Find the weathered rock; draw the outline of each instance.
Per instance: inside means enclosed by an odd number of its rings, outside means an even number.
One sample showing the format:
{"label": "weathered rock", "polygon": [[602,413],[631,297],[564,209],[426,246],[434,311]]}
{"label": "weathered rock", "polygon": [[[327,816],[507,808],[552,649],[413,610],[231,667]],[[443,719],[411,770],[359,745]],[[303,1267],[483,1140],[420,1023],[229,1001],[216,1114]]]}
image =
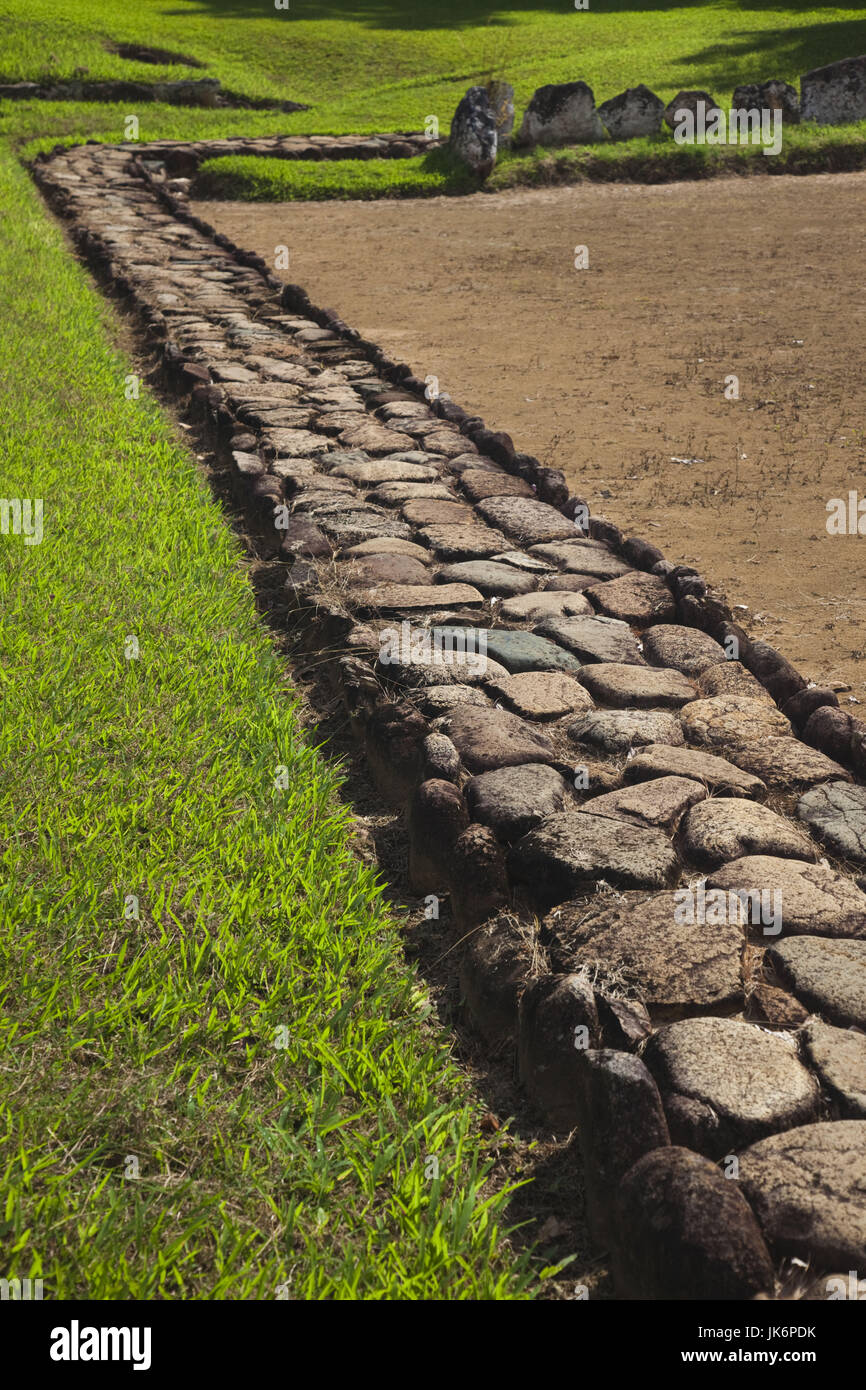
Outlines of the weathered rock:
{"label": "weathered rock", "polygon": [[533,497],[532,488],[527,482],[517,476],[486,469],[469,468],[461,473],[461,487],[472,502],[478,502],[489,497],[502,496]]}
{"label": "weathered rock", "polygon": [[[508,565],[486,560],[471,560],[444,566],[439,572],[439,582],[470,584],[487,596],[506,597],[523,595],[533,590],[537,581],[533,575],[524,573]],[[462,528],[446,528],[456,530]]]}
{"label": "weathered rock", "polygon": [[710,790],[724,796],[751,797],[764,795],[767,787],[760,779],[745,772],[727,760],[716,755],[676,746],[671,743],[656,743],[646,748],[629,761],[625,770],[625,779],[630,782],[668,775],[680,775],[704,782]]}
{"label": "weathered rock", "polygon": [[281,550],[285,553],[306,558],[329,557],[333,554],[333,547],[323,532],[315,523],[303,516],[290,516],[282,534]]}
{"label": "weathered rock", "polygon": [[544,592],[530,593],[506,600],[501,608],[503,620],[514,622],[539,622],[549,617],[565,617],[583,615],[591,615],[593,610],[583,594],[574,592]]}
{"label": "weathered rock", "polygon": [[822,1084],[831,1094],[843,1118],[866,1120],[866,1033],[831,1026],[813,1019],[801,1032],[800,1037],[804,1058],[817,1074]]}
{"label": "weathered rock", "polygon": [[588,599],[601,614],[638,626],[645,626],[651,623],[663,623],[675,617],[676,607],[673,595],[664,580],[655,575],[636,572],[592,587],[585,591]]}
{"label": "weathered rock", "polygon": [[560,671],[575,674],[581,670],[581,664],[574,656],[552,641],[538,635],[521,631],[510,631],[503,629],[489,629],[487,633],[487,651],[511,673],[531,671]]}
{"label": "weathered rock", "polygon": [[427,724],[417,711],[405,702],[382,704],[374,711],[366,726],[365,749],[367,764],[378,789],[391,804],[401,804],[407,800],[421,776],[424,762],[423,744],[428,732]]}
{"label": "weathered rock", "polygon": [[383,537],[371,539],[349,547],[342,552],[343,558],[352,560],[387,555],[403,555],[429,566],[433,559],[431,553],[423,547],[409,541],[394,537]]}
{"label": "weathered rock", "polygon": [[672,776],[631,785],[584,802],[580,808],[584,813],[606,816],[633,824],[653,826],[672,834],[687,809],[707,796],[706,788],[700,783],[690,779]]}
{"label": "weathered rock", "polygon": [[866,1151],[866,1121],[848,1120],[808,1125],[761,1140],[740,1155],[740,1184],[776,1256],[791,1255],[807,1260],[819,1269],[863,1270],[866,1265],[866,1187],[863,1156]]}
{"label": "weathered rock", "polygon": [[568,729],[568,736],[576,742],[601,748],[607,752],[626,752],[633,748],[660,743],[680,745],[684,742],[680,724],[676,715],[664,712],[626,710],[622,711],[594,710],[581,716]]}
{"label": "weathered rock", "polygon": [[554,671],[530,671],[508,676],[507,678],[488,682],[486,688],[495,699],[502,700],[508,708],[523,718],[542,721],[560,718],[567,714],[592,709],[592,700],[588,693],[573,676]]}
{"label": "weathered rock", "polygon": [[401,514],[406,521],[418,526],[462,524],[472,524],[474,517],[473,509],[466,504],[455,500],[447,501],[410,499],[401,507]]}
{"label": "weathered rock", "polygon": [[498,143],[496,115],[491,107],[487,90],[479,85],[469,89],[459,103],[451,123],[449,143],[455,155],[480,179],[488,178],[495,164]]}
{"label": "weathered rock", "polygon": [[675,130],[682,120],[681,112],[690,112],[695,121],[699,121],[700,114],[699,105],[702,104],[704,119],[708,124],[711,120],[713,112],[720,110],[718,104],[710,94],[702,90],[681,90],[668,105],[664,112],[664,120],[670,129]]}
{"label": "weathered rock", "polygon": [[360,508],[349,512],[317,513],[317,522],[338,548],[345,548],[359,543],[367,539],[393,537],[409,540],[412,536],[411,527],[389,516]]}
{"label": "weathered rock", "polygon": [[491,709],[484,710],[470,706],[458,706],[450,716],[448,732],[469,771],[474,774],[531,763],[551,764],[555,759],[555,751],[548,738],[530,724],[510,712]]}
{"label": "weathered rock", "polygon": [[859,865],[866,865],[866,788],[846,782],[828,782],[810,790],[800,797],[797,806],[797,815],[832,853],[845,857]]}
{"label": "weathered rock", "polygon": [[730,758],[741,768],[759,776],[770,786],[781,791],[801,791],[829,780],[850,780],[850,774],[841,766],[823,754],[794,738],[786,737],[768,737],[760,741],[739,743],[728,750]]}
{"label": "weathered rock", "polygon": [[509,891],[504,850],[490,829],[479,824],[471,824],[455,841],[450,884],[451,902],[456,922],[461,929],[473,927],[501,910],[509,900]]}
{"label": "weathered rock", "polygon": [[[452,562],[478,562],[507,548],[507,542],[502,534],[477,522],[466,524],[429,525],[422,528],[419,533],[425,544],[431,547],[441,559]],[[507,572],[508,566],[500,567]]]}
{"label": "weathered rock", "polygon": [[554,1129],[562,1133],[568,1133],[578,1123],[582,1062],[581,1053],[598,1045],[600,1033],[598,1015],[592,989],[586,980],[575,976],[548,976],[535,979],[526,987],[519,1004],[518,1067],[520,1080],[532,1103]]}
{"label": "weathered rock", "polygon": [[479,688],[459,684],[425,686],[418,692],[418,705],[424,713],[432,717],[439,717],[450,713],[457,704],[470,704],[489,709],[490,702]]}
{"label": "weathered rock", "polygon": [[409,585],[387,584],[356,593],[352,598],[361,607],[385,612],[413,609],[442,609],[456,606],[481,605],[484,600],[477,588],[463,583],[443,583],[432,585]]}
{"label": "weathered rock", "polygon": [[866,1030],[866,941],[804,936],[774,943],[767,951],[767,958],[780,977],[804,1004],[818,1011],[832,1022],[844,1027],[853,1026]]}
{"label": "weathered rock", "polygon": [[763,980],[757,980],[749,986],[744,1013],[747,1020],[793,1032],[808,1020],[809,1012],[792,994]]}
{"label": "weathered rock", "polygon": [[452,742],[444,733],[436,731],[429,734],[424,741],[424,759],[423,778],[428,779],[439,779],[453,783],[458,782],[462,769],[459,754]]}
{"label": "weathered rock", "polygon": [[744,696],[724,695],[701,700],[697,698],[680,714],[684,733],[688,742],[715,749],[720,753],[733,752],[743,743],[766,738],[780,738],[792,734],[790,723],[774,706],[763,700],[754,700]]}
{"label": "weathered rock", "polygon": [[699,926],[683,921],[675,892],[667,891],[642,900],[635,894],[622,903],[588,912],[586,905],[565,903],[548,915],[544,925],[554,938],[549,952],[556,968],[567,971],[595,969],[600,976],[627,982],[656,1018],[736,1008],[743,998],[740,959],[744,944],[743,931],[733,922],[724,922],[717,926]]}
{"label": "weathered rock", "polygon": [[689,859],[697,865],[710,868],[749,855],[764,855],[813,861],[817,858],[814,846],[807,836],[794,824],[763,805],[748,801],[724,798],[714,798],[690,810],[681,827],[683,846]]}
{"label": "weathered rock", "polygon": [[372,486],[395,482],[405,482],[426,483],[433,482],[440,476],[434,467],[384,459],[362,463],[342,464],[332,470],[332,476],[344,478],[359,486]]}
{"label": "weathered rock", "polygon": [[843,124],[866,120],[866,55],[854,58],[847,58],[807,72],[800,78],[801,106],[802,121],[812,121],[822,124]]}
{"label": "weathered rock", "polygon": [[549,638],[584,661],[593,662],[627,664],[638,666],[644,665],[637,641],[627,624],[614,619],[594,616],[572,618],[546,618],[533,629],[537,634]]}
{"label": "weathered rock", "polygon": [[866,774],[866,724],[838,708],[823,706],[813,712],[804,726],[802,735],[805,742],[817,749],[829,758],[850,766],[862,777]]}
{"label": "weathered rock", "polygon": [[536,90],[525,112],[517,141],[521,145],[561,145],[589,143],[605,139],[605,131],[597,113],[592,89],[583,81],[544,85]]}
{"label": "weathered rock", "polygon": [[573,811],[551,816],[514,845],[509,855],[508,866],[512,882],[521,886],[532,903],[545,911],[579,892],[591,893],[599,880],[621,887],[659,889],[671,882],[680,867],[666,836],[657,830],[618,823],[613,835],[609,819]]}
{"label": "weathered rock", "polygon": [[447,502],[453,501],[453,494],[443,483],[425,483],[408,481],[406,482],[393,482],[381,484],[367,494],[368,500],[375,504],[391,508],[401,507],[408,500],[442,501]]}
{"label": "weathered rock", "polygon": [[574,525],[552,506],[533,499],[499,496],[486,498],[477,503],[477,512],[489,523],[515,539],[522,545],[534,546],[538,544],[574,537]]}
{"label": "weathered rock", "polygon": [[[811,935],[829,937],[866,938],[866,895],[852,882],[823,865],[767,855],[746,855],[714,871],[707,880],[708,886],[734,892],[770,891],[781,904],[782,931],[787,935]],[[765,931],[766,935],[777,934],[775,922],[772,931]]]}
{"label": "weathered rock", "polygon": [[706,666],[695,678],[700,695],[707,698],[728,695],[738,695],[772,702],[772,698],[760,683],[742,663],[736,660],[727,660]]}
{"label": "weathered rock", "polygon": [[[726,1018],[689,1018],[662,1026],[648,1041],[643,1058],[659,1085],[673,1140],[715,1159],[769,1134],[817,1119],[820,1102],[819,1087],[798,1058],[795,1043],[781,1034],[772,1034],[752,1024]],[[670,1104],[683,1097],[688,1106]]]}
{"label": "weathered rock", "polygon": [[642,635],[644,657],[655,665],[677,670],[695,680],[705,669],[726,660],[724,649],[705,633],[697,629],[672,623],[650,627]]}
{"label": "weathered rock", "polygon": [[598,115],[612,139],[628,139],[655,134],[660,130],[665,108],[664,102],[642,83],[635,88],[628,89],[619,95],[604,102],[598,109]]}
{"label": "weathered rock", "polygon": [[410,890],[417,895],[447,892],[451,875],[454,846],[458,837],[468,826],[469,818],[461,793],[450,780],[431,779],[423,782],[417,787],[410,801],[408,820],[408,873]]}
{"label": "weathered rock", "polygon": [[374,587],[379,584],[415,585],[428,585],[430,577],[427,568],[416,560],[404,555],[381,555],[368,557],[352,563],[338,565],[338,576],[354,586],[360,585],[367,588]]}
{"label": "weathered rock", "polygon": [[465,793],[473,820],[489,827],[501,841],[511,843],[520,838],[547,817],[575,804],[571,788],[558,771],[544,764],[523,764],[515,767],[504,767],[475,776],[466,786]]}
{"label": "weathered rock", "polygon": [[579,1054],[581,1084],[578,1089],[577,1132],[572,1142],[580,1147],[586,1200],[586,1213],[591,1237],[596,1247],[608,1248],[615,1231],[615,1207],[622,1178],[641,1156],[669,1144],[669,1134],[657,1088],[644,1063],[637,1056],[607,1049],[592,1049]]}
{"label": "weathered rock", "polygon": [[[591,576],[598,581],[611,580],[634,572],[632,567],[597,542],[573,540],[533,546],[530,551],[539,558],[561,566],[565,571],[587,577]],[[584,587],[591,587],[592,580]]]}
{"label": "weathered rock", "polygon": [[[412,448],[412,438],[407,434],[380,424],[370,417],[359,418],[357,423],[352,423],[340,432],[339,441],[348,449],[360,449],[374,456],[390,454],[398,450],[408,450]],[[380,481],[397,481],[401,479],[384,478]]]}
{"label": "weathered rock", "polygon": [[650,707],[676,709],[694,700],[695,688],[692,682],[678,672],[618,662],[608,662],[583,667],[579,678],[597,701],[621,709]]}
{"label": "weathered rock", "polygon": [[784,125],[798,123],[800,119],[800,105],[796,89],[782,79],[772,79],[763,83],[738,86],[734,91],[731,102],[732,110],[778,110],[782,112]]}
{"label": "weathered rock", "polygon": [[638,1049],[652,1033],[652,1022],[646,1006],[638,999],[621,997],[612,992],[614,987],[608,989],[595,985],[595,996],[605,1046],[630,1051]]}
{"label": "weathered rock", "polygon": [[[528,980],[531,966],[531,946],[524,931],[508,913],[501,913],[491,922],[472,934],[462,960],[459,977],[461,992],[474,1027],[491,1043],[496,1044],[505,1039],[515,1039],[517,1034],[519,997]],[[481,827],[470,827],[466,835],[482,831]]]}
{"label": "weathered rock", "polygon": [[615,1245],[613,1267],[616,1290],[622,1298],[662,1300],[751,1300],[759,1293],[773,1293],[775,1271],[758,1223],[735,1183],[725,1178],[713,1163],[685,1148],[671,1145],[649,1151],[623,1176],[618,1203],[618,1228],[622,1235]]}

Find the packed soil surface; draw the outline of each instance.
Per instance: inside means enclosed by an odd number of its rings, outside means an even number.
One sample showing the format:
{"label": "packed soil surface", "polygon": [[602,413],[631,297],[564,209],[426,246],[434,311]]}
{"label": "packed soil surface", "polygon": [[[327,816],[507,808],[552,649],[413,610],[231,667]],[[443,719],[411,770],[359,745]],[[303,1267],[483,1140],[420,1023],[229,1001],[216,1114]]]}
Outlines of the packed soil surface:
{"label": "packed soil surface", "polygon": [[[514,438],[517,447],[562,470],[593,511],[658,544],[670,560],[694,564],[737,605],[743,627],[777,646],[810,679],[843,687],[843,708],[866,699],[866,535],[828,535],[828,501],[866,493],[866,172],[840,175],[752,177],[655,186],[593,185],[425,200],[269,204],[205,203],[195,209],[218,229],[273,263],[276,246],[289,246],[291,263],[284,275],[424,377],[435,373],[441,391]],[[575,247],[587,247],[588,268],[575,268]]]}

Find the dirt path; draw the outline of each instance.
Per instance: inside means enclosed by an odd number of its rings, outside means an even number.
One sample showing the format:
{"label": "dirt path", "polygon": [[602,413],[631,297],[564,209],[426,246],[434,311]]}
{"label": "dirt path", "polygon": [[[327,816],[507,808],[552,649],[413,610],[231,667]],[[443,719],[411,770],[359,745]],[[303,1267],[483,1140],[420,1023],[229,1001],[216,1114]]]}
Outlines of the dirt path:
{"label": "dirt path", "polygon": [[[866,536],[828,536],[826,502],[854,490],[866,498],[866,174],[735,180],[656,186],[584,186],[458,199],[277,205],[199,204],[195,208],[221,231],[273,261],[275,246],[290,247],[289,278],[421,374],[436,373],[441,388],[550,465],[562,468],[593,510],[658,543],[670,558],[695,563],[737,603],[749,601],[742,625],[778,646],[808,677],[852,687],[840,700],[866,700]],[[575,246],[588,247],[589,269],[574,268]],[[725,379],[739,377],[739,400],[725,398]]]}

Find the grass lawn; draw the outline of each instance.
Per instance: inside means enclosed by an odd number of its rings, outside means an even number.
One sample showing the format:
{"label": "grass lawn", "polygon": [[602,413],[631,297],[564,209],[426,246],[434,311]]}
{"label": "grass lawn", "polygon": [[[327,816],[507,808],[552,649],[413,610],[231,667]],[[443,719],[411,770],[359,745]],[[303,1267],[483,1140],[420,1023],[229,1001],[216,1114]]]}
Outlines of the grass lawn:
{"label": "grass lawn", "polygon": [[0,736],[0,917],[2,1069],[3,1276],[44,1277],[46,1298],[273,1298],[282,1285],[293,1298],[519,1299],[527,1283],[523,1265],[501,1249],[496,1232],[507,1195],[490,1186],[476,1115],[428,1019],[429,1005],[401,961],[398,926],[387,917],[374,876],[347,851],[348,815],[336,802],[337,775],[300,734],[292,691],[254,607],[238,547],[193,460],[151,398],[124,399],[129,360],[109,346],[113,317],[65,249],[24,172],[6,153],[2,158],[0,495],[44,500],[43,542],[0,534],[2,729]]}

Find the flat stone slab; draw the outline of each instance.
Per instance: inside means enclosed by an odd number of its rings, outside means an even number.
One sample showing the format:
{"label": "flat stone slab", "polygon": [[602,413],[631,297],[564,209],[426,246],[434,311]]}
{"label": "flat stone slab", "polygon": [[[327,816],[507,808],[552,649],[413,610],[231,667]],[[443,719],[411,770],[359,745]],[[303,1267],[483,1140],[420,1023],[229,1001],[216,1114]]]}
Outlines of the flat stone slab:
{"label": "flat stone slab", "polygon": [[534,494],[530,485],[519,477],[503,473],[492,472],[488,469],[469,468],[461,472],[461,486],[471,501],[476,502],[492,497],[512,496],[516,497],[533,498]]}
{"label": "flat stone slab", "polygon": [[569,727],[568,736],[575,741],[600,748],[611,753],[626,752],[633,748],[664,743],[680,747],[684,742],[680,721],[676,715],[665,711],[624,710],[620,711],[597,710],[582,716]]}
{"label": "flat stone slab", "polygon": [[324,453],[330,449],[332,442],[330,437],[303,429],[268,428],[263,437],[276,453],[298,458]]}
{"label": "flat stone slab", "polygon": [[636,639],[628,625],[611,618],[594,616],[570,618],[545,618],[534,630],[538,635],[550,638],[586,662],[611,662],[641,666],[645,665]]}
{"label": "flat stone slab", "polygon": [[373,455],[385,455],[401,450],[411,450],[413,446],[409,435],[382,425],[369,418],[351,424],[340,433],[339,440],[347,448],[360,448]]}
{"label": "flat stone slab", "polygon": [[586,595],[595,608],[602,614],[641,627],[651,624],[662,623],[676,615],[676,605],[671,591],[663,579],[655,575],[639,572],[635,572],[586,589]]}
{"label": "flat stone slab", "polygon": [[403,482],[410,481],[418,483],[432,482],[439,476],[433,467],[386,460],[352,464],[341,464],[332,470],[332,476],[343,477],[360,486],[371,486],[391,482]]}
{"label": "flat stone slab", "polygon": [[485,498],[477,504],[477,510],[484,519],[518,541],[522,545],[531,545],[563,539],[574,535],[574,523],[566,518],[552,506],[533,499],[501,496]]}
{"label": "flat stone slab", "polygon": [[425,565],[406,555],[381,555],[366,557],[343,563],[338,568],[338,574],[351,584],[369,588],[380,584],[415,585],[429,585],[429,572]]}
{"label": "flat stone slab", "polygon": [[642,1057],[659,1086],[673,1141],[716,1158],[774,1133],[818,1118],[821,1094],[813,1077],[799,1059],[795,1042],[785,1035],[773,1034],[753,1024],[727,1018],[704,1017],[680,1020],[661,1027],[649,1040]]}
{"label": "flat stone slab", "polygon": [[532,552],[541,559],[557,565],[568,572],[586,576],[590,582],[586,587],[591,587],[591,580],[610,580],[634,572],[632,567],[598,544],[573,540],[569,542],[540,544],[532,547]]}
{"label": "flat stone slab", "polygon": [[807,1007],[818,1011],[830,1021],[843,1027],[855,1026],[866,1030],[866,941],[803,936],[777,942],[768,947],[767,957],[783,981]]}
{"label": "flat stone slab", "polygon": [[618,708],[679,708],[695,698],[694,684],[679,672],[615,662],[587,665],[582,668],[580,679],[597,701]]}
{"label": "flat stone slab", "polygon": [[700,630],[671,622],[649,627],[642,635],[644,656],[652,664],[678,670],[693,680],[709,667],[726,660],[725,650],[711,637]]}
{"label": "flat stone slab", "polygon": [[581,809],[586,814],[605,816],[633,824],[650,826],[673,833],[687,809],[706,799],[707,789],[700,782],[676,776],[669,776],[627,786],[582,802]]}
{"label": "flat stone slab", "polygon": [[449,714],[458,704],[470,704],[479,707],[490,708],[490,701],[479,687],[457,684],[423,687],[419,693],[418,703],[422,712],[433,718]]}
{"label": "flat stone slab", "polygon": [[800,797],[797,806],[797,815],[832,853],[845,857],[859,865],[866,865],[866,788],[846,782],[828,782],[813,788]]}
{"label": "flat stone slab", "polygon": [[507,543],[500,533],[477,523],[427,526],[421,529],[420,534],[425,544],[429,545],[443,560],[456,562],[480,560],[498,553],[507,548]]}
{"label": "flat stone slab", "polygon": [[689,859],[699,866],[710,868],[747,856],[762,855],[813,861],[817,858],[815,847],[809,837],[794,823],[761,804],[750,801],[718,797],[694,807],[686,817],[681,828],[683,848]]}
{"label": "flat stone slab", "polygon": [[811,1124],[765,1139],[746,1149],[739,1157],[739,1182],[776,1256],[792,1255],[809,1260],[816,1269],[862,1272],[866,1265],[866,1187],[863,1156],[866,1151],[866,1121],[849,1120]]}
{"label": "flat stone slab", "polygon": [[729,750],[731,758],[742,768],[760,777],[772,788],[788,792],[801,791],[824,782],[836,780],[852,781],[851,775],[845,768],[814,748],[790,737],[769,737],[757,742],[739,744]]}
{"label": "flat stone slab", "polygon": [[554,671],[533,671],[510,675],[503,679],[488,681],[486,689],[495,699],[503,701],[512,711],[524,718],[543,721],[557,719],[574,712],[591,709],[592,701],[588,693],[573,676]]}
{"label": "flat stone slab", "polygon": [[728,891],[770,890],[781,903],[782,930],[785,935],[802,935],[866,939],[866,894],[853,882],[823,865],[767,855],[746,855],[714,871],[707,880],[708,886]]}
{"label": "flat stone slab", "polygon": [[744,665],[736,660],[726,660],[705,667],[695,678],[699,692],[704,697],[711,697],[733,694],[773,702],[769,693]]}
{"label": "flat stone slab", "polygon": [[437,525],[472,524],[474,519],[473,509],[457,500],[445,501],[414,499],[403,504],[401,514],[406,521],[418,526]]}
{"label": "flat stone slab", "polygon": [[342,548],[357,544],[364,540],[374,538],[393,537],[408,540],[412,537],[411,527],[391,517],[369,511],[353,510],[344,512],[317,513],[317,521],[322,528],[337,545]]}
{"label": "flat stone slab", "polygon": [[516,766],[529,763],[549,764],[555,761],[555,750],[549,739],[530,724],[510,712],[491,709],[485,710],[469,706],[458,706],[450,717],[447,732],[457,748],[466,767],[472,773],[477,774],[499,768]]}
{"label": "flat stone slab", "polygon": [[502,629],[487,629],[487,651],[511,673],[535,671],[561,671],[575,674],[581,670],[581,663],[571,654],[550,640],[532,633]]}
{"label": "flat stone slab", "polygon": [[639,901],[636,893],[625,903],[587,913],[586,905],[565,903],[546,917],[545,925],[555,940],[550,953],[555,969],[566,972],[596,967],[603,973],[626,980],[657,1018],[683,1013],[734,1008],[742,1003],[741,956],[744,938],[741,929],[731,922],[697,928],[680,920],[675,893],[667,891]]}
{"label": "flat stone slab", "polygon": [[406,501],[415,499],[429,501],[438,500],[448,502],[453,500],[453,493],[442,483],[409,482],[383,483],[368,494],[369,500],[379,505],[395,508],[403,505]]}
{"label": "flat stone slab", "polygon": [[726,695],[702,699],[695,699],[682,715],[683,730],[689,742],[724,752],[745,742],[789,736],[793,733],[789,720],[774,706],[765,701],[737,695]]}
{"label": "flat stone slab", "polygon": [[550,617],[564,617],[590,615],[593,611],[590,604],[580,592],[553,592],[543,591],[528,594],[510,599],[504,603],[501,610],[503,619],[513,622],[539,622]]}
{"label": "flat stone slab", "polygon": [[389,584],[375,587],[355,594],[355,602],[362,606],[385,611],[393,611],[405,609],[437,609],[449,606],[482,604],[484,600],[478,590],[467,584],[456,584],[420,585]]}
{"label": "flat stone slab", "polygon": [[493,557],[496,561],[508,564],[532,573],[540,577],[549,575],[551,571],[549,566],[531,556],[526,551],[510,550]]}
{"label": "flat stone slab", "polygon": [[814,1019],[808,1023],[799,1035],[804,1058],[816,1073],[823,1087],[830,1093],[844,1118],[866,1120],[866,1034],[855,1030],[835,1027]]}
{"label": "flat stone slab", "polygon": [[679,864],[666,835],[658,830],[617,823],[615,835],[611,833],[611,819],[576,811],[560,813],[544,821],[515,845],[509,854],[509,874],[513,882],[523,887],[530,901],[542,909],[550,908],[581,892],[592,892],[599,879],[617,887],[659,889],[668,885],[678,873]]}
{"label": "flat stone slab", "polygon": [[404,555],[428,566],[432,563],[433,557],[429,550],[412,542],[395,537],[372,538],[349,547],[341,553],[344,558],[354,559],[377,555]]}
{"label": "flat stone slab", "polygon": [[546,818],[575,804],[572,790],[560,773],[545,764],[525,764],[520,766],[506,767],[483,773],[468,782],[465,791],[471,818],[489,827],[500,840],[510,843],[520,838]]}
{"label": "flat stone slab", "polygon": [[446,565],[440,571],[440,578],[445,582],[456,582],[471,583],[487,596],[511,596],[524,594],[532,590],[537,582],[535,578],[512,567],[487,560],[470,560]]}
{"label": "flat stone slab", "polygon": [[630,782],[668,775],[682,775],[704,782],[710,790],[724,796],[753,797],[765,795],[767,788],[760,779],[746,772],[727,760],[716,755],[659,742],[645,748],[626,764],[625,779]]}

